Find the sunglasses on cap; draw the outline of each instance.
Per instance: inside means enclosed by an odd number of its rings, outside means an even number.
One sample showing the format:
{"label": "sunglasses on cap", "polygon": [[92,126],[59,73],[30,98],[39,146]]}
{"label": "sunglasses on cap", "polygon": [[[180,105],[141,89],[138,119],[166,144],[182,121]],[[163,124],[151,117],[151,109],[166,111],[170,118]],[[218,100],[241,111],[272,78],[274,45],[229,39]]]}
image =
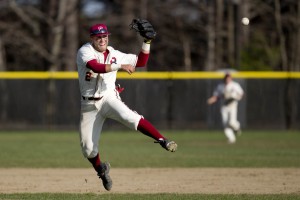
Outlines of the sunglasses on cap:
{"label": "sunglasses on cap", "polygon": [[99,35],[107,35],[111,34],[109,33],[106,25],[104,24],[96,24],[91,27],[90,28],[90,36]]}
{"label": "sunglasses on cap", "polygon": [[97,34],[105,35],[109,35],[108,31],[105,29],[99,29],[101,30],[96,29],[94,31],[93,29],[90,33],[91,37],[93,35],[99,35]]}

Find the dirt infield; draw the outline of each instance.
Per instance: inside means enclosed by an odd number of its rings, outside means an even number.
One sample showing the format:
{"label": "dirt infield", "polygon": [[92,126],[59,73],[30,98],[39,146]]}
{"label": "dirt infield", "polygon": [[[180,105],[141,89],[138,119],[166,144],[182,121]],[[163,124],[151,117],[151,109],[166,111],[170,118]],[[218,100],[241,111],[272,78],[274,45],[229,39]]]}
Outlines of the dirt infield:
{"label": "dirt infield", "polygon": [[[243,193],[252,194],[269,194],[292,193],[300,194],[300,169],[296,168],[282,168],[278,169],[260,168],[163,168],[140,168],[134,169],[112,168],[111,172],[111,176],[113,180],[113,186],[112,193],[192,193],[215,194],[239,194]],[[52,193],[106,193],[92,169],[22,169],[0,168],[0,193],[41,193],[45,192]]]}

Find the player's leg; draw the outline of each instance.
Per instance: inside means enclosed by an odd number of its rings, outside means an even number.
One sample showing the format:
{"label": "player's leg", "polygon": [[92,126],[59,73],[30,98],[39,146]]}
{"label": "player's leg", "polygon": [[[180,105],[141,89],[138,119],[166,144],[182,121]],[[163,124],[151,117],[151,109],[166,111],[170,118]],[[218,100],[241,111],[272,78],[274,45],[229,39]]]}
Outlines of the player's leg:
{"label": "player's leg", "polygon": [[230,115],[229,122],[229,126],[233,129],[236,134],[237,132],[237,135],[241,135],[240,123],[239,122],[237,119],[237,113],[238,103],[236,102],[234,102],[230,105],[229,110]]}
{"label": "player's leg", "polygon": [[103,163],[101,162],[98,149],[98,145],[103,124],[105,120],[98,112],[94,107],[90,106],[89,105],[90,109],[82,110],[81,109],[80,130],[80,139],[81,143],[82,151],[84,155],[89,161],[93,166],[98,175],[101,179],[104,186],[106,190],[110,190],[112,186],[112,181],[109,175],[110,165],[108,162]]}
{"label": "player's leg", "polygon": [[224,130],[224,133],[228,141],[228,143],[232,143],[231,144],[236,142],[236,138],[232,129],[229,125],[230,114],[229,110],[227,106],[222,106],[221,109],[221,113]]}
{"label": "player's leg", "polygon": [[118,121],[128,127],[135,130],[138,130],[144,134],[152,138],[163,147],[167,150],[172,152],[176,151],[177,147],[177,145],[174,141],[170,141],[165,138],[150,122],[137,113],[133,111],[126,105],[121,101],[119,97],[112,96],[108,102],[107,100],[107,105],[110,107],[109,112],[105,113],[107,117],[115,120]]}
{"label": "player's leg", "polygon": [[86,106],[81,110],[80,125],[80,141],[83,154],[86,158],[95,158],[98,153],[98,143],[100,135],[100,130],[101,132],[103,122],[98,123],[94,123],[97,117],[98,112],[96,108],[92,105],[88,105],[90,106]]}
{"label": "player's leg", "polygon": [[137,129],[137,130],[146,135],[152,138],[157,141],[161,140],[165,140],[166,138],[162,135],[161,134],[150,122],[142,117],[141,117],[138,124]]}
{"label": "player's leg", "polygon": [[224,129],[225,136],[227,137],[228,141],[228,143],[232,144],[236,142],[236,138],[233,130],[232,129],[227,127],[227,128]]}
{"label": "player's leg", "polygon": [[137,129],[138,130],[142,133],[156,140],[157,144],[158,143],[164,148],[169,151],[174,152],[177,150],[177,145],[174,141],[170,141],[167,139],[162,135],[159,132],[149,121],[143,118],[141,118],[138,124]]}

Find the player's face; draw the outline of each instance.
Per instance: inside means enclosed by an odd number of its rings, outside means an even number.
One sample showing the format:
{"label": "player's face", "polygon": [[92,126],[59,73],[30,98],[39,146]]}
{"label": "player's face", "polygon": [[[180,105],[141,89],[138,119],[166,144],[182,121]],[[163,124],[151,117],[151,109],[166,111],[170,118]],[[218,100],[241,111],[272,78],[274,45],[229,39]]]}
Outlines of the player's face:
{"label": "player's face", "polygon": [[107,48],[108,42],[108,35],[102,35],[98,36],[91,36],[91,38],[92,44],[95,49],[100,52],[105,52]]}
{"label": "player's face", "polygon": [[232,77],[231,76],[227,76],[229,77],[226,77],[225,82],[225,84],[227,84],[232,81]]}

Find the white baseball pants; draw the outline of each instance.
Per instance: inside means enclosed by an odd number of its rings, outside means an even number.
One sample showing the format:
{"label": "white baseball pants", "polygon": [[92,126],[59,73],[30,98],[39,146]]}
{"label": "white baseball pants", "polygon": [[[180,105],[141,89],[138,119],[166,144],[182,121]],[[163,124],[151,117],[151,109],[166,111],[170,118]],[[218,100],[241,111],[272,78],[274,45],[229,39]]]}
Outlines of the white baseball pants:
{"label": "white baseball pants", "polygon": [[240,124],[237,119],[237,115],[238,103],[236,100],[228,105],[224,105],[221,107],[221,111],[222,119],[224,130],[225,135],[230,143],[235,143],[236,141],[236,137],[234,133],[234,131],[239,130],[240,128]]}
{"label": "white baseball pants", "polygon": [[122,102],[118,92],[116,90],[106,93],[101,100],[95,102],[95,104],[85,104],[83,101],[81,107],[80,130],[80,138],[81,146],[83,154],[86,158],[91,158],[95,157],[98,153],[98,146],[102,128],[106,118],[113,119],[123,124],[131,129],[136,130],[139,122],[142,116],[128,108],[129,107]]}

